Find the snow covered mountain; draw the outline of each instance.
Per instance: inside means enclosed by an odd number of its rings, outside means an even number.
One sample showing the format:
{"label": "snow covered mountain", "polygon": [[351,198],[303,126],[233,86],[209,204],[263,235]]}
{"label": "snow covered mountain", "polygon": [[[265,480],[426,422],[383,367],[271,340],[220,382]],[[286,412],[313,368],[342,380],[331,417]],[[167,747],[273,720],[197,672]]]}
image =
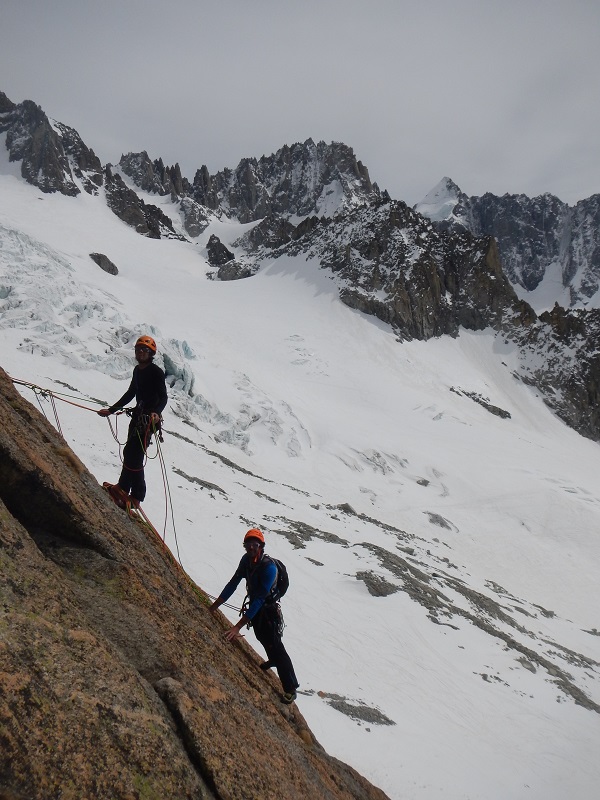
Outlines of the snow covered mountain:
{"label": "snow covered mountain", "polygon": [[[458,187],[446,181],[434,191],[423,209],[437,218],[432,223],[372,185],[366,170],[346,145],[306,143],[283,148],[275,156],[243,160],[236,170],[209,176],[205,169],[198,170],[193,186],[181,174],[178,165],[166,168],[160,159],[152,162],[145,152],[123,156],[118,167],[102,167],[74,130],[51,120],[30,100],[16,106],[3,95],[0,99],[0,130],[6,131],[6,144],[12,161],[21,159],[21,176],[44,192],[57,191],[71,197],[82,190],[93,195],[102,187],[102,196],[113,213],[143,236],[197,242],[213,221],[228,220],[255,224],[227,243],[221,240],[218,227],[210,230],[204,253],[219,280],[235,280],[256,274],[264,260],[287,255],[317,257],[321,266],[334,272],[342,301],[389,324],[402,339],[455,335],[461,326],[474,330],[494,329],[519,350],[519,378],[535,386],[550,407],[570,426],[596,440],[600,440],[599,367],[600,320],[598,310],[550,308],[537,315],[527,300],[535,296],[511,284],[494,237],[476,236],[466,230],[467,207]],[[94,257],[118,271],[118,265],[109,253],[97,252]],[[587,244],[595,242],[594,226],[581,224]],[[453,223],[437,219],[453,208]],[[516,240],[520,249],[530,247],[528,237]],[[536,290],[538,299],[550,282],[549,277]],[[592,287],[591,271],[579,284]]]}
{"label": "snow covered mountain", "polygon": [[[403,204],[379,195],[324,219],[316,206],[300,220],[300,204],[243,223],[252,203],[204,206],[192,195],[141,187],[123,167],[98,167],[87,149],[64,146],[76,138],[66,126],[41,121],[56,169],[39,156],[39,140],[17,120],[23,109],[4,100],[0,110],[0,364],[15,378],[70,395],[92,408],[121,396],[132,371],[132,343],[142,331],[155,335],[170,387],[164,443],[174,515],[166,520],[167,542],[194,580],[213,596],[233,572],[246,526],[263,527],[270,552],[287,564],[293,584],[284,603],[286,642],[302,683],[298,704],[321,743],[395,798],[586,798],[594,795],[600,775],[596,754],[600,740],[600,638],[598,445],[563,424],[544,401],[569,389],[547,376],[585,375],[590,396],[581,417],[595,430],[592,312],[553,312],[543,321],[514,294],[489,238],[445,234]],[[117,477],[120,455],[105,421],[72,405],[58,404],[63,436],[100,481]],[[219,281],[219,267],[209,262],[207,245],[219,241],[251,278]],[[150,463],[147,513],[159,526],[165,516],[165,495],[157,466]],[[197,212],[197,235],[189,234],[183,200]],[[91,253],[106,255],[117,271],[103,270]],[[262,186],[280,186],[263,164]],[[52,416],[51,406],[39,395],[36,400]],[[318,181],[302,196],[315,198]]]}
{"label": "snow covered mountain", "polygon": [[430,219],[438,228],[448,231],[466,230],[477,236],[493,236],[497,241],[504,270],[520,295],[539,312],[551,309],[555,302],[566,308],[598,308],[600,304],[600,195],[594,195],[570,207],[549,193],[532,199],[524,195],[505,195],[500,198],[488,192],[481,197],[467,197],[450,178],[443,178],[414,209]]}
{"label": "snow covered mountain", "polygon": [[255,221],[274,214],[300,218],[310,215],[331,216],[339,211],[378,199],[380,195],[377,185],[371,183],[368,171],[355,157],[352,149],[341,143],[315,143],[311,140],[284,147],[271,156],[243,159],[234,170],[226,169],[211,176],[204,165],[197,171],[192,184],[181,176],[179,166],[165,167],[161,159],[152,162],[146,152],[123,155],[118,165],[139,188],[160,194],[187,195],[202,206],[245,222]]}

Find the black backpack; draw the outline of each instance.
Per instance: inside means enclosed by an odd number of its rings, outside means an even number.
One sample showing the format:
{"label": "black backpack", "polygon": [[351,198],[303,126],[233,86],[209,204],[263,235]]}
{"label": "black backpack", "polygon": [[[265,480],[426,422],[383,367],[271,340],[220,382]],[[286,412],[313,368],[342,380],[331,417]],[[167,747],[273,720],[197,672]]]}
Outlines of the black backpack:
{"label": "black backpack", "polygon": [[289,578],[287,569],[283,562],[270,556],[269,557],[275,565],[277,569],[277,578],[271,593],[271,598],[275,601],[277,601],[286,594],[289,587]]}

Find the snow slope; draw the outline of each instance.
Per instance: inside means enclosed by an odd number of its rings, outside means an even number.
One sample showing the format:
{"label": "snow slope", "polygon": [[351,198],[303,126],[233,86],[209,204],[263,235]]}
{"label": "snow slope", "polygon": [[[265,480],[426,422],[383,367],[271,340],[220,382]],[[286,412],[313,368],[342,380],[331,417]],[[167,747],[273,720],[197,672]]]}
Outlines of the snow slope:
{"label": "snow slope", "polygon": [[[194,243],[145,239],[117,219],[99,197],[45,195],[16,176],[14,165],[0,162],[0,364],[11,376],[60,392],[91,408],[117,400],[129,383],[135,338],[144,331],[155,336],[171,382],[163,448],[175,516],[169,516],[158,460],[147,464],[149,495],[144,507],[193,579],[216,596],[235,569],[245,529],[257,524],[265,531],[268,552],[287,563],[292,585],[283,602],[286,644],[302,684],[298,704],[321,744],[398,799],[592,798],[600,777],[597,754],[600,743],[600,488],[600,448],[559,423],[534,392],[511,376],[516,357],[488,331],[447,339],[399,344],[386,325],[347,308],[338,299],[334,277],[313,263],[287,257],[265,264],[254,278],[226,283],[209,280],[204,248],[211,232],[232,243],[245,227],[216,221]],[[71,404],[57,404],[64,437],[100,481],[117,479],[120,455],[106,421]],[[103,252],[119,267],[117,277],[101,271],[88,255]],[[49,402],[21,386],[22,393],[54,419]],[[506,419],[491,414],[476,398],[508,411]],[[168,214],[170,200],[152,198]]]}

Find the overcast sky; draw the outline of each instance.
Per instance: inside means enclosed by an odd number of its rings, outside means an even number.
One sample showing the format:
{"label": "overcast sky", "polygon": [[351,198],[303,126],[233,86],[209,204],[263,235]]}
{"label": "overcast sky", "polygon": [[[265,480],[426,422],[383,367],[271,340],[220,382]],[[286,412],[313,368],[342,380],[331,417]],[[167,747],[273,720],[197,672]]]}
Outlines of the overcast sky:
{"label": "overcast sky", "polygon": [[117,163],[122,153],[144,151],[170,165],[178,161],[188,179],[205,163],[211,172],[236,165],[242,157],[269,155],[285,144],[312,139],[347,143],[369,170],[371,178],[394,197],[414,205],[446,174],[469,195],[550,192],[571,204],[600,191],[600,0],[0,0],[0,87],[14,103],[31,98],[51,117],[75,128],[103,162]]}

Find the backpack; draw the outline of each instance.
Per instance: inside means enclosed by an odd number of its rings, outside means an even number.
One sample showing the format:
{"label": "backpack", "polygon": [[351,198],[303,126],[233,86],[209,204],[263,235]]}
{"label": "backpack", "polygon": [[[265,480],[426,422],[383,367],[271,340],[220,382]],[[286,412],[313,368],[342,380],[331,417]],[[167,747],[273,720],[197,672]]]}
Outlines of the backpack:
{"label": "backpack", "polygon": [[283,562],[270,556],[269,557],[275,565],[277,569],[277,576],[276,581],[271,593],[271,597],[275,602],[285,595],[289,587],[289,578],[287,569]]}

